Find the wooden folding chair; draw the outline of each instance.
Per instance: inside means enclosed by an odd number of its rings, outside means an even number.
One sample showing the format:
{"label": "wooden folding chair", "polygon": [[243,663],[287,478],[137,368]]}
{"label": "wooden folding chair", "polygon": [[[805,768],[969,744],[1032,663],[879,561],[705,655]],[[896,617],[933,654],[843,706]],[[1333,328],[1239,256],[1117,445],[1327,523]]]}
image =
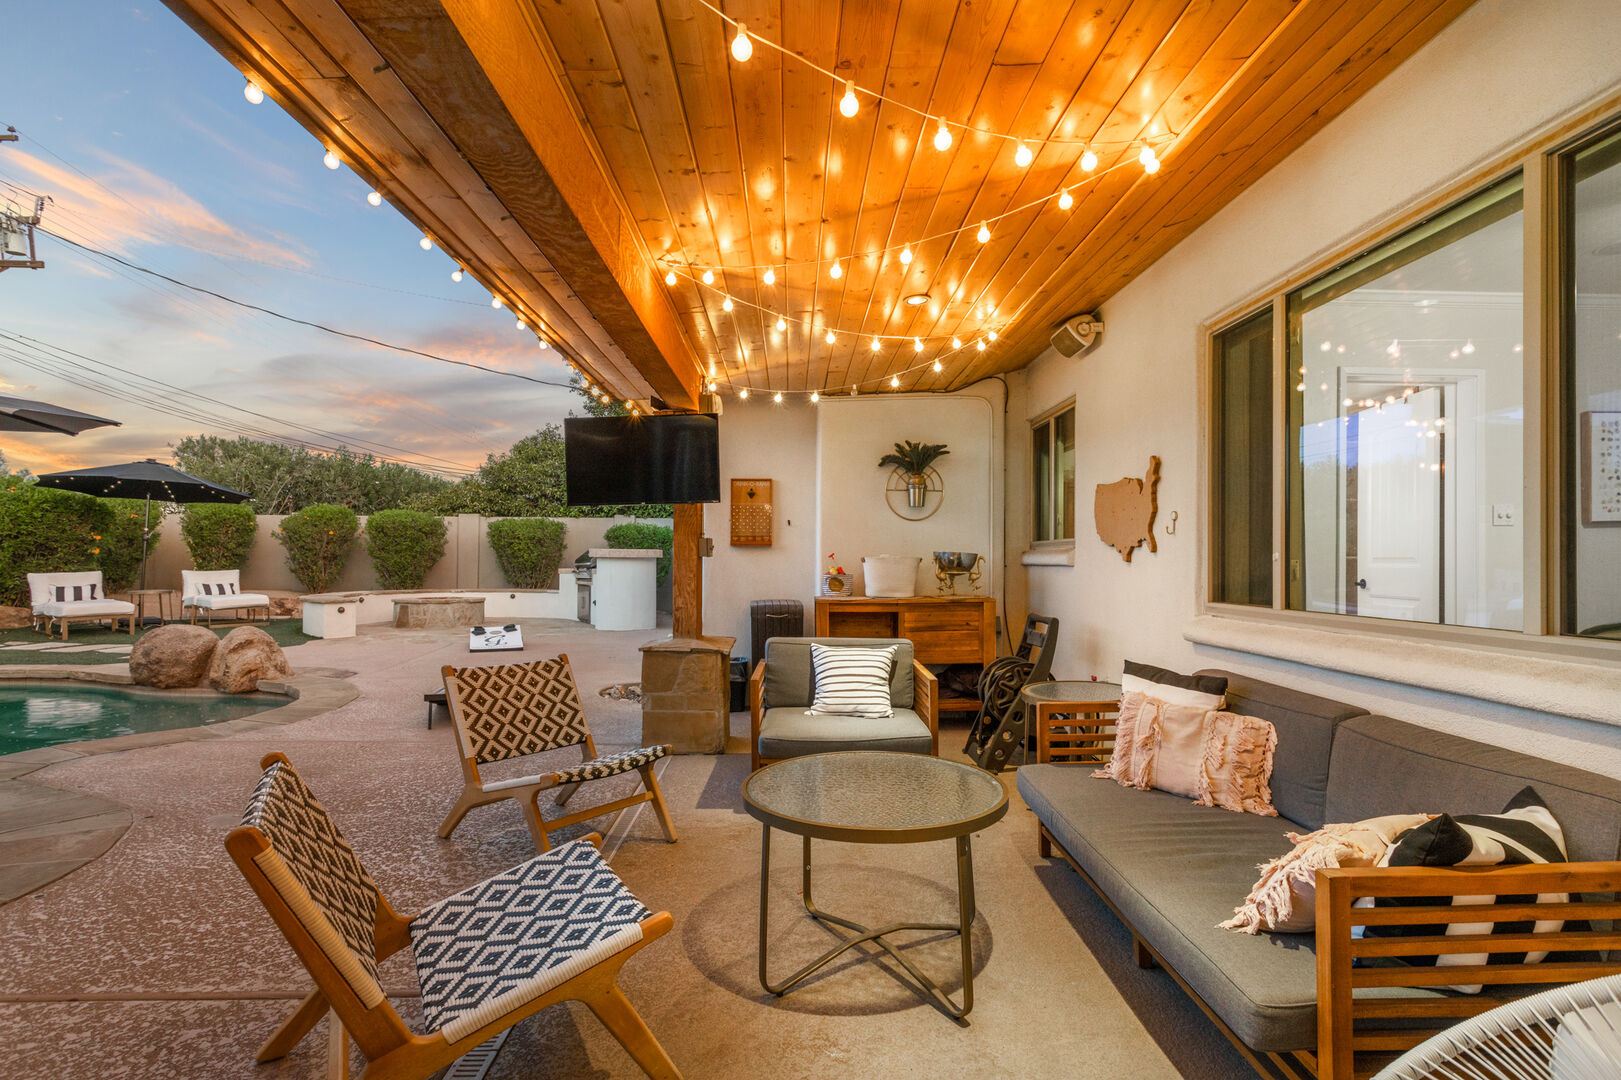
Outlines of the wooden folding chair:
{"label": "wooden folding chair", "polygon": [[[671,751],[668,743],[598,757],[566,654],[553,659],[519,664],[457,669],[447,665],[442,669],[448,708],[456,733],[464,779],[464,789],[438,830],[439,837],[448,838],[471,808],[507,799],[519,802],[538,852],[549,850],[548,832],[648,801],[652,802],[667,841],[676,842],[676,835],[654,773],[653,764]],[[540,792],[560,788],[554,802],[563,807],[582,784],[633,770],[640,772],[645,790],[618,800],[547,822],[539,812]],[[479,765],[575,746],[583,748],[580,764],[537,775],[494,781],[481,780]]]}
{"label": "wooden folding chair", "polygon": [[[669,912],[651,913],[623,885],[597,852],[595,836],[569,842],[410,916],[395,913],[322,806],[283,755],[271,753],[261,761],[265,770],[238,827],[228,834],[225,847],[316,983],[315,988],[257,1053],[259,1063],[283,1057],[330,1010],[329,1078],[347,1079],[351,1035],[368,1061],[363,1077],[390,1080],[428,1077],[514,1024],[561,1000],[583,1000],[651,1078],[679,1080],[680,1074],[615,981],[627,958],[672,928]],[[412,1032],[388,1002],[378,980],[378,962],[409,945],[415,958],[427,1035]]]}

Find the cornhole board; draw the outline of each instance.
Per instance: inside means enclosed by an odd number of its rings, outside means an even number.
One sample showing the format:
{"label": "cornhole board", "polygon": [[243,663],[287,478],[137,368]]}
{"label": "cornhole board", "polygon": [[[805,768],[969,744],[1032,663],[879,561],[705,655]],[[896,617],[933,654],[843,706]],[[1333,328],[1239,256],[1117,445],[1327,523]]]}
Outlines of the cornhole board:
{"label": "cornhole board", "polygon": [[476,626],[471,628],[469,634],[469,652],[507,651],[522,650],[524,646],[520,627],[515,624]]}

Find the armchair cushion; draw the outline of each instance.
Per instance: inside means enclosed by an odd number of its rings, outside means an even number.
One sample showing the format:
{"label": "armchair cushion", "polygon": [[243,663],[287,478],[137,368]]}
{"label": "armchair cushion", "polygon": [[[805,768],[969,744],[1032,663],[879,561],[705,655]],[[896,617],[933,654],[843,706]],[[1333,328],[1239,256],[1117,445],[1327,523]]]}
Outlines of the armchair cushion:
{"label": "armchair cushion", "polygon": [[890,700],[893,708],[911,710],[914,706],[913,644],[910,640],[890,638],[801,638],[773,637],[766,642],[765,651],[766,672],[763,690],[763,706],[768,709],[783,706],[796,706],[803,710],[813,701],[813,678],[810,646],[814,643],[832,646],[897,646],[891,676]]}
{"label": "armchair cushion", "polygon": [[867,718],[838,715],[807,715],[803,707],[785,706],[766,709],[761,721],[758,749],[761,758],[775,759],[846,750],[884,750],[929,754],[933,753],[933,736],[926,722],[913,709],[896,707],[891,717]]}
{"label": "armchair cushion", "polygon": [[608,777],[640,768],[666,756],[670,749],[670,744],[660,744],[597,757],[574,766],[555,770],[560,783],[580,782]]}
{"label": "armchair cushion", "polygon": [[[46,612],[46,604],[66,604],[96,602],[109,603],[101,571],[84,572],[30,573],[26,575],[30,593],[32,611],[36,614],[61,614],[61,612]],[[126,605],[119,613],[134,610]]]}
{"label": "armchair cushion", "polygon": [[268,607],[270,602],[268,594],[244,593],[188,596],[182,598],[182,605],[211,611],[230,610],[241,608]]}
{"label": "armchair cushion", "polygon": [[642,939],[641,922],[651,914],[622,883],[590,843],[582,839],[569,842],[427,908],[411,921],[409,928],[422,997],[423,1018],[429,1030],[441,1030],[453,1043]]}

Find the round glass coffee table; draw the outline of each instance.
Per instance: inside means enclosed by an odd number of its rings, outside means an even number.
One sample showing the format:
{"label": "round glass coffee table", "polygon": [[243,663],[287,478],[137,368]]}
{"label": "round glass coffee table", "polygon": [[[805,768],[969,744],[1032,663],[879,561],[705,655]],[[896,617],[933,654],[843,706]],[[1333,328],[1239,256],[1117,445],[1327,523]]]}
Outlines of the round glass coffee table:
{"label": "round glass coffee table", "polygon": [[[975,914],[970,835],[1000,820],[1007,812],[1007,794],[1000,780],[972,765],[915,754],[881,751],[857,751],[813,755],[780,761],[751,774],[742,787],[747,812],[762,822],[759,964],[760,983],[768,991],[779,996],[852,946],[869,941],[881,946],[953,1018],[962,1022],[973,1006],[971,925]],[[813,900],[811,846],[812,838],[862,844],[897,844],[956,839],[960,921],[956,923],[897,922],[873,929],[819,909]],[[772,983],[767,974],[768,914],[771,831],[775,828],[803,837],[802,884],[804,907],[814,920],[854,931],[836,946],[780,982]],[[902,930],[954,930],[960,935],[963,985],[960,1007],[885,938]]]}

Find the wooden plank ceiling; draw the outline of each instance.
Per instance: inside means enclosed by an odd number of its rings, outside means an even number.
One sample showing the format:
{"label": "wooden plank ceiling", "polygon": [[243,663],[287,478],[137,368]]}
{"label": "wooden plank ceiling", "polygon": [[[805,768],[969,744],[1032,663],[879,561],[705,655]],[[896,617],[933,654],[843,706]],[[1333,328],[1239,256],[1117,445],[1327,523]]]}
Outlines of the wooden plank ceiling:
{"label": "wooden plank ceiling", "polygon": [[[714,378],[723,390],[860,392],[952,388],[1029,363],[1066,316],[1095,309],[1434,36],[1472,0],[729,0],[717,6],[757,38],[747,63],[729,56],[733,26],[700,0],[167,0],[310,127],[328,137],[403,210],[509,296],[537,313],[587,369],[622,397],[659,393],[673,404],[692,405],[698,379]],[[842,79],[854,81],[860,107],[854,118],[841,115]],[[1146,139],[1163,164],[1152,176],[1136,160]],[[932,144],[941,118],[954,135],[947,151]],[[1028,167],[1015,162],[1016,139],[1034,152]],[[1089,174],[1080,161],[1089,147],[1100,161]]]}

